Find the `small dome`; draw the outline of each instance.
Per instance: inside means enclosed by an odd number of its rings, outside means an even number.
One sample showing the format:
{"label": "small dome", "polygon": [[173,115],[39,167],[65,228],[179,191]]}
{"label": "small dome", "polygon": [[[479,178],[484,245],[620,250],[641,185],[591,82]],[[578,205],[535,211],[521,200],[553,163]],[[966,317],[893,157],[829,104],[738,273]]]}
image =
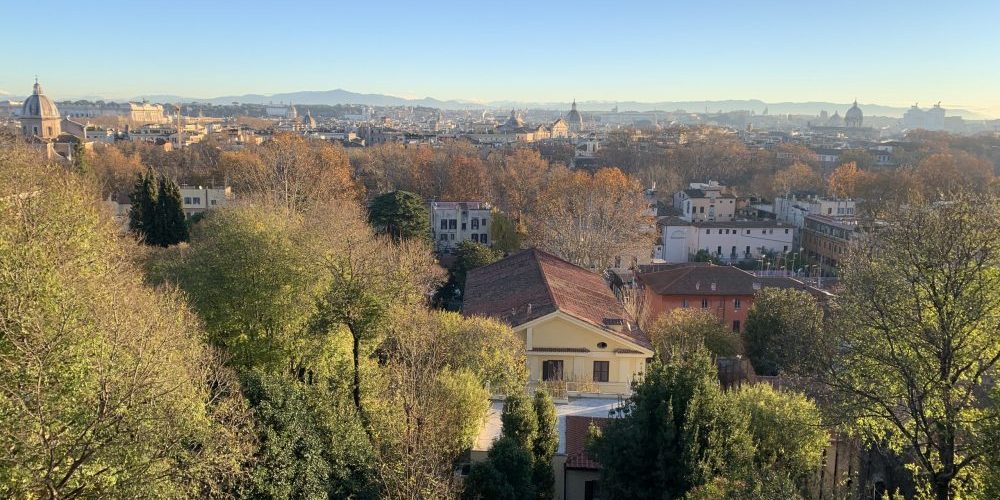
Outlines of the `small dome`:
{"label": "small dome", "polygon": [[40,84],[36,81],[34,85],[33,94],[26,99],[23,104],[21,118],[39,118],[44,119],[53,118],[60,119],[60,114],[54,102],[45,95]]}
{"label": "small dome", "polygon": [[512,108],[510,116],[506,123],[503,126],[510,129],[522,127],[524,126],[524,121]]}

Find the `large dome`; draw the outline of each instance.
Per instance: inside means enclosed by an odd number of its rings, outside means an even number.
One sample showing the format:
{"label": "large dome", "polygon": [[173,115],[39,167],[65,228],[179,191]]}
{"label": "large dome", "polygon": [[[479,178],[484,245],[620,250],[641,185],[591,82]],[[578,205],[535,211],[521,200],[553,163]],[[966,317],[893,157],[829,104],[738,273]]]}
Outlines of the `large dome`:
{"label": "large dome", "polygon": [[582,126],[583,121],[581,116],[577,109],[576,101],[574,100],[572,104],[571,111],[567,115],[566,119],[567,123],[571,126],[579,127]]}
{"label": "large dome", "polygon": [[34,85],[33,94],[27,98],[23,104],[21,118],[39,118],[44,119],[53,118],[60,119],[60,115],[55,103],[45,95],[40,85],[37,81]]}
{"label": "large dome", "polygon": [[856,99],[852,106],[845,114],[845,122],[848,127],[860,127],[863,122],[863,114],[858,105]]}

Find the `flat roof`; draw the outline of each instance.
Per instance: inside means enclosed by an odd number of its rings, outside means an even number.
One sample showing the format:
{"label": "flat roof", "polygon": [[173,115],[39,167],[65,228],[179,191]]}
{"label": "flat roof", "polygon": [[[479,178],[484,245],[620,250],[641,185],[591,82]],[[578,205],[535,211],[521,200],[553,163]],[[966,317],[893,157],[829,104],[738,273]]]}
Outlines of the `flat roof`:
{"label": "flat roof", "polygon": [[[568,403],[556,403],[555,408],[558,421],[557,429],[559,436],[558,454],[566,454],[566,416],[571,415],[575,416],[608,418],[611,412],[618,404],[618,397],[610,398],[594,397],[592,398],[570,398]],[[485,423],[476,440],[472,450],[477,451],[488,451],[492,443],[500,437],[502,432],[501,416],[503,407],[503,400],[492,401]]]}

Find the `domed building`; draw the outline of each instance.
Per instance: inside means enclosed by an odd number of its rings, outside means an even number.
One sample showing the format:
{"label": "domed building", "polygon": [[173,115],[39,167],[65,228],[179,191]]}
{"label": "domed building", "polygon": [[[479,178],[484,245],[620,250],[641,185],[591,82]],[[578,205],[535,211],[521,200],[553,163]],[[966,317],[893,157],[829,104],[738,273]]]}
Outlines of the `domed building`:
{"label": "domed building", "polygon": [[581,115],[577,109],[577,105],[574,98],[569,114],[567,114],[566,121],[570,132],[579,133],[583,128],[583,120]]}
{"label": "domed building", "polygon": [[512,109],[509,117],[507,121],[499,127],[501,130],[507,132],[515,131],[525,126],[524,120]]}
{"label": "domed building", "polygon": [[852,107],[846,112],[844,119],[846,127],[851,128],[861,128],[863,121],[863,114],[858,105],[856,100],[855,100]]}
{"label": "domed building", "polygon": [[62,119],[58,109],[53,101],[45,93],[36,78],[33,89],[33,93],[23,102],[20,120],[23,136],[30,138],[35,138],[47,141],[56,139],[62,132],[61,123]]}

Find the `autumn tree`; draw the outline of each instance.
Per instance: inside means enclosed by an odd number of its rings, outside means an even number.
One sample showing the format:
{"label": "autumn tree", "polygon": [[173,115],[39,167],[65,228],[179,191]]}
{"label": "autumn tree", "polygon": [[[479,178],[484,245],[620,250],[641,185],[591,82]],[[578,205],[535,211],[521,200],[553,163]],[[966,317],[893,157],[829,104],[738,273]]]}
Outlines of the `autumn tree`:
{"label": "autumn tree", "polygon": [[305,211],[318,204],[333,199],[358,199],[361,191],[352,178],[350,164],[346,153],[342,147],[329,142],[286,133],[277,135],[262,144],[241,151],[224,153],[220,160],[221,169],[232,177],[233,187],[249,198],[267,202],[269,206],[282,207],[292,212]]}
{"label": "autumn tree", "polygon": [[546,250],[580,266],[603,270],[616,265],[628,266],[631,259],[648,254],[655,234],[654,226],[642,188],[637,181],[626,176],[618,169],[603,169],[593,174],[581,171],[563,171],[557,180],[548,185],[542,196],[541,208],[528,227],[528,241],[533,245]]}
{"label": "autumn tree", "polygon": [[806,164],[801,162],[797,162],[786,168],[775,173],[773,177],[773,182],[772,193],[776,196],[789,196],[794,193],[805,192],[816,192],[822,189],[822,179],[820,175]]}
{"label": "autumn tree", "polygon": [[867,175],[864,171],[860,170],[855,162],[850,162],[842,164],[833,171],[827,181],[827,194],[836,198],[854,198],[858,196],[859,187],[864,181],[863,177]]}
{"label": "autumn tree", "polygon": [[147,167],[143,164],[140,156],[136,153],[124,154],[120,148],[112,145],[97,146],[88,155],[88,162],[92,175],[96,182],[103,200],[115,192],[128,191],[136,178],[146,171]]}

